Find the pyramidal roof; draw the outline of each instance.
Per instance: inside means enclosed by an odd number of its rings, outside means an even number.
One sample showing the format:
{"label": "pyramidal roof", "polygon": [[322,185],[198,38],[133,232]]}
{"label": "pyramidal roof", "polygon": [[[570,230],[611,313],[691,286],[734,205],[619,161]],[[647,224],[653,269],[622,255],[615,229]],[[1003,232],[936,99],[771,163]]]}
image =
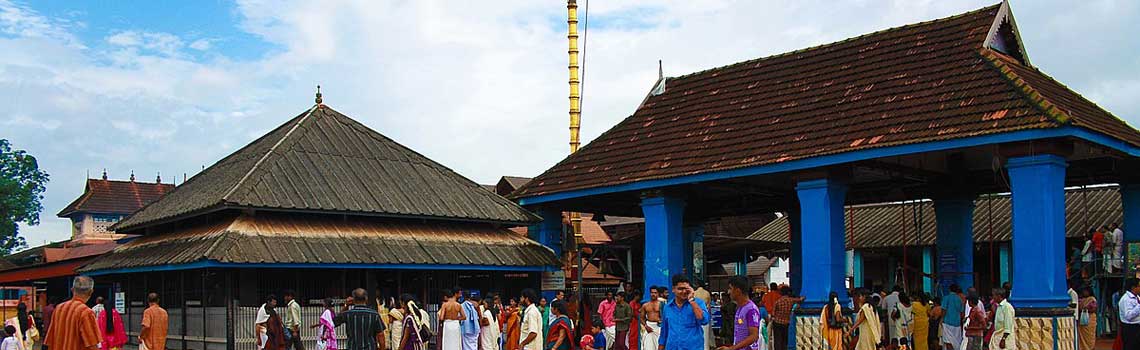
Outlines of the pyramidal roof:
{"label": "pyramidal roof", "polygon": [[449,169],[324,105],[317,105],[207,168],[159,200],[143,208],[117,225],[116,230],[128,231],[223,209],[236,208],[441,219],[509,223],[526,223],[539,219],[526,210]]}

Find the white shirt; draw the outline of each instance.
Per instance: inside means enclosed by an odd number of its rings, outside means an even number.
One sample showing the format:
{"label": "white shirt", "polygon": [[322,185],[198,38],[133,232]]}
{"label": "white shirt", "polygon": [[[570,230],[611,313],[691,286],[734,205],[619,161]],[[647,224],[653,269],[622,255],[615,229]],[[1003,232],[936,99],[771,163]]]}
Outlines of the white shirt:
{"label": "white shirt", "polygon": [[1091,240],[1087,240],[1082,250],[1083,257],[1082,258],[1082,262],[1093,262],[1093,255],[1092,242]]}
{"label": "white shirt", "polygon": [[1119,309],[1119,316],[1122,321],[1127,324],[1137,325],[1140,324],[1140,299],[1130,291],[1127,291],[1121,298],[1118,303]]}
{"label": "white shirt", "polygon": [[21,350],[21,345],[19,340],[17,340],[15,336],[11,336],[4,338],[2,343],[0,343],[0,350]]}
{"label": "white shirt", "polygon": [[521,327],[521,331],[519,339],[520,345],[529,335],[529,333],[534,333],[538,335],[528,344],[521,349],[526,350],[543,350],[544,340],[542,330],[542,316],[535,304],[531,303],[525,310]]}
{"label": "white shirt", "polygon": [[1112,240],[1115,246],[1116,252],[1121,252],[1123,248],[1123,239],[1124,233],[1120,228],[1116,228],[1112,233]]}

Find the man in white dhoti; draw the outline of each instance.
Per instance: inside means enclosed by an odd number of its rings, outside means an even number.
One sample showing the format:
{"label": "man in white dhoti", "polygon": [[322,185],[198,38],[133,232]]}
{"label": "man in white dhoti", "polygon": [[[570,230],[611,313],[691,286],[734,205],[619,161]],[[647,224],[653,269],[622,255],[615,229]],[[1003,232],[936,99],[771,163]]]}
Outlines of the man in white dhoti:
{"label": "man in white dhoti", "polygon": [[457,292],[446,291],[447,299],[441,307],[439,313],[439,318],[443,323],[441,338],[441,350],[462,350],[462,341],[463,339],[461,326],[461,322],[467,318],[464,312],[464,308],[457,302]]}
{"label": "man in white dhoti", "polygon": [[658,349],[660,334],[660,328],[659,326],[661,318],[660,295],[658,287],[654,286],[649,289],[650,295],[648,301],[640,309],[640,315],[639,319],[641,323],[641,334],[642,344],[641,349],[650,350]]}

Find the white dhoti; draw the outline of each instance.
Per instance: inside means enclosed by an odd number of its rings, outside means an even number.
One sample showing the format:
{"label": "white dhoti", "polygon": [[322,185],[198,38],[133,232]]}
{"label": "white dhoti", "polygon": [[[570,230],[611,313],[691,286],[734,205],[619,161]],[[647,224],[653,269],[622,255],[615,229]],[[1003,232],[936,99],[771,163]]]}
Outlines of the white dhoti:
{"label": "white dhoti", "polygon": [[953,326],[943,323],[941,326],[941,331],[940,342],[943,346],[946,344],[950,344],[952,350],[960,350],[962,342],[964,338],[964,334],[960,326]]}
{"label": "white dhoti", "polygon": [[703,330],[705,335],[705,350],[713,349],[715,344],[713,341],[713,333],[711,327],[711,321],[710,324],[703,326]]}
{"label": "white dhoti", "polygon": [[456,320],[445,320],[443,324],[441,344],[441,350],[461,350],[463,340],[460,321]]}
{"label": "white dhoti", "polygon": [[603,332],[606,339],[606,350],[610,350],[615,343],[616,333],[616,326],[608,326],[604,328]]}
{"label": "white dhoti", "polygon": [[641,343],[642,343],[641,349],[649,350],[652,349],[657,349],[659,345],[660,331],[659,322],[646,321],[646,324],[648,327],[653,329],[653,332],[647,332],[643,328],[641,334],[642,339]]}

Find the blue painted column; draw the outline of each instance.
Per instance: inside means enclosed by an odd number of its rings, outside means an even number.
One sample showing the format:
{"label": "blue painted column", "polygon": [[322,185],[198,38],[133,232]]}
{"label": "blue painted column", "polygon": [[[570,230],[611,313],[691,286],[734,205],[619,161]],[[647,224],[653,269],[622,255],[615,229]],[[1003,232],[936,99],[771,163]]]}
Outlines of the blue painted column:
{"label": "blue painted column", "polygon": [[[562,258],[563,236],[563,215],[561,211],[544,208],[534,212],[543,219],[541,221],[528,227],[528,237],[553,250],[557,257]],[[542,295],[552,301],[558,290],[547,290],[545,289],[541,291]],[[546,271],[542,275],[564,273],[558,270],[553,271]]]}
{"label": "blue painted column", "polygon": [[543,219],[541,221],[528,227],[528,236],[537,242],[554,250],[555,255],[561,257],[562,253],[563,216],[561,211],[549,209],[539,209],[534,212]]}
{"label": "blue painted column", "polygon": [[857,250],[854,250],[852,259],[853,269],[852,273],[853,277],[853,287],[859,288],[864,286],[864,267],[863,256],[861,252]]}
{"label": "blue painted column", "polygon": [[804,308],[817,310],[826,305],[828,294],[833,291],[839,292],[841,304],[846,304],[848,297],[845,292],[845,261],[844,220],[844,203],[847,186],[833,179],[820,179],[799,182],[796,187],[797,195],[800,204],[801,240],[807,244],[800,244],[802,276],[811,276],[802,280],[801,295],[806,298],[803,304]]}
{"label": "blue painted column", "polygon": [[924,247],[922,253],[922,269],[923,277],[922,279],[923,291],[928,294],[933,294],[933,278],[931,277],[933,273],[933,252],[931,247]]}
{"label": "blue painted column", "polygon": [[[952,281],[957,284],[964,290],[974,285],[973,276],[974,269],[973,264],[973,214],[974,204],[972,198],[958,199],[935,199],[934,204],[936,214],[937,232],[936,242],[940,268],[939,273],[942,279],[946,281]],[[947,283],[943,283],[944,289],[949,287]]]}
{"label": "blue painted column", "polygon": [[788,211],[789,234],[790,244],[790,252],[788,262],[789,285],[797,292],[801,292],[803,277],[802,239],[800,227],[801,225],[801,217],[798,203],[793,208]]}
{"label": "blue painted column", "polygon": [[1065,268],[1065,171],[1067,164],[1063,157],[1047,154],[1008,158],[1006,166],[1012,191],[1013,223],[1012,249],[1013,257],[1013,287],[1010,300],[1019,311],[1026,308],[1066,308],[1070,300],[1067,294],[1067,286],[1064,274]]}
{"label": "blue painted column", "polygon": [[641,204],[645,220],[645,229],[644,284],[642,290],[648,291],[650,286],[671,286],[671,276],[681,272],[686,260],[691,261],[691,257],[684,257],[685,245],[690,244],[684,239],[683,228],[683,217],[685,202],[680,198],[662,195],[643,198]]}
{"label": "blue painted column", "polygon": [[1010,248],[1008,243],[1002,243],[999,248],[999,267],[1000,271],[999,275],[1000,279],[999,283],[1011,282],[1010,267],[1011,262],[1010,255]]}
{"label": "blue painted column", "polygon": [[1122,229],[1124,232],[1124,240],[1127,242],[1140,242],[1140,184],[1123,184],[1120,191],[1123,207],[1123,222]]}

